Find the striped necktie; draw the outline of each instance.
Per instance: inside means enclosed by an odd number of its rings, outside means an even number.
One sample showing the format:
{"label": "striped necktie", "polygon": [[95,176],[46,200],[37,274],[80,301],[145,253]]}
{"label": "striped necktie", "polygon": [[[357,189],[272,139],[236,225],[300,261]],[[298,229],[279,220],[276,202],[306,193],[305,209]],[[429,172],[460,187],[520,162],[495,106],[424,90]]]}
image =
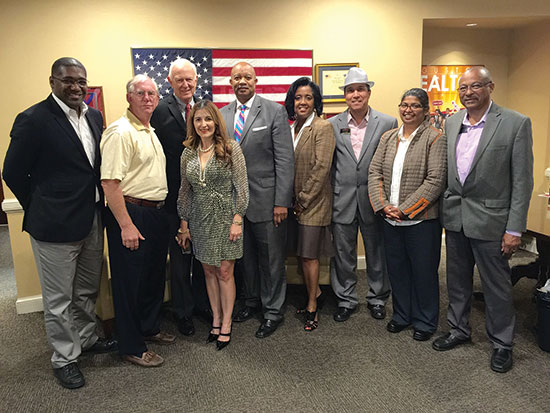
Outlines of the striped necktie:
{"label": "striped necktie", "polygon": [[246,109],[246,105],[243,105],[239,106],[240,111],[236,124],[235,123],[234,137],[237,142],[240,142],[244,126],[244,114]]}

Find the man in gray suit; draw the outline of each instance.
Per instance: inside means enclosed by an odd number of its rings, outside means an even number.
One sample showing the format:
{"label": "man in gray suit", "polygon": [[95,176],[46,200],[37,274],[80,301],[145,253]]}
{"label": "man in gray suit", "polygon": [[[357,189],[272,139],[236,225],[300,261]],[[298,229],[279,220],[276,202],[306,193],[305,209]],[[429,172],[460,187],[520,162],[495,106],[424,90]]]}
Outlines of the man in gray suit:
{"label": "man in gray suit", "polygon": [[254,94],[257,81],[254,68],[246,62],[240,62],[232,68],[230,82],[238,99],[221,109],[229,135],[239,141],[246,160],[250,199],[244,222],[244,255],[242,260],[243,278],[245,290],[245,306],[234,316],[234,321],[240,322],[250,319],[261,307],[264,319],[255,336],[262,339],[272,334],[282,321],[283,316],[282,312],[286,291],[286,279],[284,262],[286,255],[285,247],[287,208],[291,206],[293,194],[294,170],[294,154],[291,134],[285,110],[283,106]]}
{"label": "man in gray suit", "polygon": [[368,80],[367,74],[361,68],[351,68],[347,75],[343,88],[348,109],[330,120],[333,126],[336,139],[336,147],[333,161],[332,182],[334,192],[332,226],[336,255],[331,259],[331,283],[338,300],[338,309],[334,316],[335,321],[342,322],[348,320],[358,304],[356,287],[357,281],[356,269],[357,265],[357,235],[360,227],[365,247],[369,291],[367,295],[367,303],[372,316],[377,319],[385,318],[385,303],[390,293],[390,287],[385,262],[382,238],[382,224],[381,217],[375,215],[369,202],[367,181],[369,165],[383,133],[397,127],[397,120],[369,107],[369,100],[374,82]]}
{"label": "man in gray suit", "polygon": [[490,98],[494,86],[489,71],[483,67],[472,67],[466,71],[459,81],[459,97],[466,109],[447,119],[445,127],[448,143],[448,186],[443,195],[441,218],[446,232],[447,280],[449,303],[447,318],[451,331],[432,342],[435,350],[444,351],[471,341],[471,329],[468,322],[471,306],[474,263],[478,267],[484,293],[486,308],[486,330],[493,347],[490,366],[494,371],[504,373],[512,368],[512,350],[515,320],[510,269],[508,259],[520,244],[521,234],[526,228],[527,215],[533,184],[533,163],[531,121],[526,116],[498,106]]}

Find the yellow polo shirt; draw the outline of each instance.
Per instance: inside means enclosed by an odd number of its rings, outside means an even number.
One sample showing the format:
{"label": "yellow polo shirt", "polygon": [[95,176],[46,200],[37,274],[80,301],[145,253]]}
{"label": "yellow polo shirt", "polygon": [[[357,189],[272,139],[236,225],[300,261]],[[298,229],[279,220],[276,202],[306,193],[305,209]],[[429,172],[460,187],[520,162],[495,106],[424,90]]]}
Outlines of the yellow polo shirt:
{"label": "yellow polo shirt", "polygon": [[114,179],[119,180],[123,195],[151,201],[163,201],[168,193],[166,175],[166,162],[163,149],[152,127],[145,127],[128,109],[125,115],[110,125],[103,133],[100,145],[100,150],[102,159],[101,168],[101,179]]}

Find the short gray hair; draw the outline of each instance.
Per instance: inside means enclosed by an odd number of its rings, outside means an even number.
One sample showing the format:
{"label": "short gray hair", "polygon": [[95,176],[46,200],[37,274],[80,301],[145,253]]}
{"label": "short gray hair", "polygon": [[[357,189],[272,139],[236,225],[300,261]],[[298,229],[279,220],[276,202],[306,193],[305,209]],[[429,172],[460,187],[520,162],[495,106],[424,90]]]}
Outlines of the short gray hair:
{"label": "short gray hair", "polygon": [[172,70],[177,67],[179,67],[190,66],[193,70],[196,77],[197,75],[197,69],[194,63],[193,63],[187,59],[183,58],[179,58],[175,60],[170,64],[168,75],[172,78]]}
{"label": "short gray hair", "polygon": [[148,80],[151,80],[158,94],[158,87],[156,83],[153,79],[148,76],[144,74],[139,74],[134,76],[131,80],[129,80],[126,86],[126,90],[128,94],[134,92],[136,84],[144,82]]}

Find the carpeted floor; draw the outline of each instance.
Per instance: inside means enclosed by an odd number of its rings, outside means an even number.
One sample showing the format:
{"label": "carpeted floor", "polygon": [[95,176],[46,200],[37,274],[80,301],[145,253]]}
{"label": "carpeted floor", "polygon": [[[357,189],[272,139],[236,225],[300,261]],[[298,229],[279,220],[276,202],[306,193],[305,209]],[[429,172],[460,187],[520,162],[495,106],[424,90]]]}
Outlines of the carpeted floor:
{"label": "carpeted floor", "polygon": [[[255,319],[234,326],[231,346],[218,353],[214,345],[204,345],[209,326],[196,321],[197,334],[189,339],[179,336],[175,345],[162,347],[150,346],[167,359],[165,365],[156,369],[144,369],[123,362],[114,354],[82,357],[80,365],[87,382],[85,387],[72,391],[61,388],[53,377],[49,361],[51,352],[47,342],[41,313],[15,315],[16,292],[7,229],[0,228],[0,412],[164,412],[173,411],[196,412],[461,412],[540,412],[549,410],[550,354],[540,350],[533,334],[535,307],[532,301],[534,280],[522,279],[514,288],[517,313],[516,345],[514,351],[515,367],[505,375],[492,372],[489,367],[490,347],[485,334],[482,302],[475,302],[472,312],[473,343],[448,352],[437,352],[431,349],[431,342],[417,342],[411,339],[412,330],[390,335],[385,329],[386,321],[377,321],[371,318],[364,304],[366,289],[362,270],[360,288],[363,304],[347,323],[336,323],[331,318],[336,305],[332,299],[322,309],[319,329],[310,333],[303,332],[301,319],[294,315],[297,304],[301,303],[300,288],[289,289],[285,322],[273,336],[263,340],[253,337],[259,323]],[[446,331],[445,269],[442,261],[440,330]],[[167,330],[176,333],[175,324],[167,320],[163,323]]]}

